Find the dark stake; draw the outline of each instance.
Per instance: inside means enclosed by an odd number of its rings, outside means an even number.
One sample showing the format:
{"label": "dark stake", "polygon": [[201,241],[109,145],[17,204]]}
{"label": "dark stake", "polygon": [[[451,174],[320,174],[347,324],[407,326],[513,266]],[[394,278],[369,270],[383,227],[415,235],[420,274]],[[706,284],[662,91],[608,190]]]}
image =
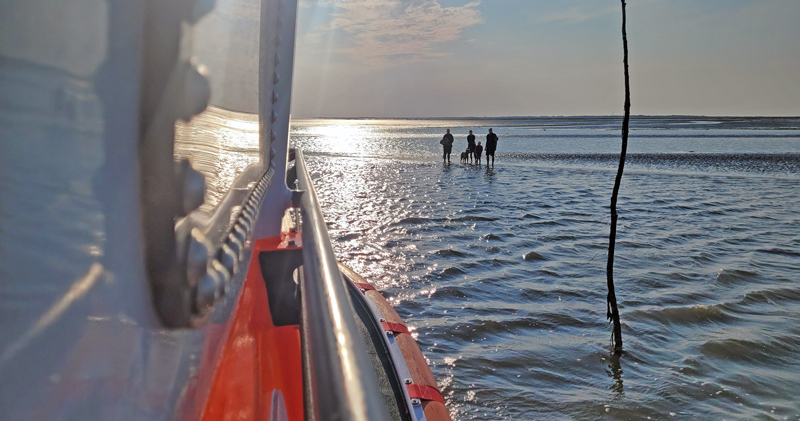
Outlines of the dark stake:
{"label": "dark stake", "polygon": [[609,239],[607,270],[607,284],[608,288],[607,303],[607,319],[613,322],[613,330],[612,341],[615,353],[621,353],[623,344],[621,332],[621,326],[613,279],[613,268],[617,221],[617,200],[624,168],[627,146],[630,112],[630,93],[628,63],[628,54],[626,30],[626,19],[625,0],[621,0],[622,10],[622,36],[624,56],[625,97],[624,108],[624,116],[622,126],[622,143],[618,170],[615,181],[610,207],[611,221]]}

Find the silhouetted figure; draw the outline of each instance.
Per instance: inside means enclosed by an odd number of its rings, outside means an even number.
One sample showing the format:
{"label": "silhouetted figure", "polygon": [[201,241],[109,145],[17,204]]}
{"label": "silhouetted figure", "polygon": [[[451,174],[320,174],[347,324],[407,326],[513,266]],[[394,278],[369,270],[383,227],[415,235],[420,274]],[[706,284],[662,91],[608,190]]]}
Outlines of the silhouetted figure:
{"label": "silhouetted figure", "polygon": [[452,150],[452,146],[454,142],[454,138],[450,132],[450,129],[447,129],[447,131],[440,142],[443,146],[443,161],[450,163],[450,155]]}
{"label": "silhouetted figure", "polygon": [[494,157],[498,139],[497,135],[493,133],[492,128],[489,128],[489,132],[486,137],[487,144],[486,147],[486,151],[487,165],[489,165],[489,158],[491,155],[492,165],[494,164]]}
{"label": "silhouetted figure", "polygon": [[467,140],[468,144],[467,151],[469,152],[469,156],[471,161],[474,160],[474,152],[476,147],[475,138],[475,137],[472,130],[469,130],[469,135],[467,136]]}
{"label": "silhouetted figure", "polygon": [[483,147],[481,143],[482,142],[478,142],[477,146],[476,146],[474,151],[476,162],[480,165],[481,156],[483,151]]}
{"label": "silhouetted figure", "polygon": [[486,165],[489,165],[489,156],[493,157],[492,158],[492,165],[494,165],[494,152],[497,148],[497,135],[492,132],[492,129],[489,129],[489,134],[486,135]]}

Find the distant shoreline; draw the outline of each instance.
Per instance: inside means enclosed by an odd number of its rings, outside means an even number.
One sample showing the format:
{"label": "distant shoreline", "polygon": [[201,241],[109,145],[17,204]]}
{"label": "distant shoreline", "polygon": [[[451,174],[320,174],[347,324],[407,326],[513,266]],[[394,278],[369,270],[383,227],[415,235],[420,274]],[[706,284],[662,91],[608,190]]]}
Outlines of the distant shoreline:
{"label": "distant shoreline", "polygon": [[[292,119],[296,120],[313,120],[317,119],[338,120],[519,120],[542,119],[605,119],[622,120],[622,115],[577,115],[573,116],[498,116],[492,117],[488,116],[480,117],[471,116],[467,117],[298,117]],[[736,119],[800,119],[800,116],[726,116],[704,115],[631,115],[631,119]]]}

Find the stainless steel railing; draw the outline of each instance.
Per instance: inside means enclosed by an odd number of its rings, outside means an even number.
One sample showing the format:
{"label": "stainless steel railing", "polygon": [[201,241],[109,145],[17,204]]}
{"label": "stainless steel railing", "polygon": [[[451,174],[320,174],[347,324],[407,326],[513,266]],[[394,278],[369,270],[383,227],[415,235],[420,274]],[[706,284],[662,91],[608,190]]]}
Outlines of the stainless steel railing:
{"label": "stainless steel railing", "polygon": [[294,150],[297,185],[300,191],[299,206],[302,217],[303,267],[300,281],[302,301],[301,335],[304,374],[306,419],[323,420],[354,420],[365,421],[388,420],[388,415],[373,368],[367,353],[342,276],[339,271],[328,233],[302,152]]}

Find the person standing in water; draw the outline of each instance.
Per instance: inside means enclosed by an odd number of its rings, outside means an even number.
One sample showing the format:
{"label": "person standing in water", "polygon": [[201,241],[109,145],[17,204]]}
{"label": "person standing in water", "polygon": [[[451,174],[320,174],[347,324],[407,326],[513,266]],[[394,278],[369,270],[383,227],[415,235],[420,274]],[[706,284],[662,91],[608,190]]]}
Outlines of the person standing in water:
{"label": "person standing in water", "polygon": [[443,146],[443,161],[450,163],[450,155],[452,150],[452,146],[454,142],[454,138],[450,132],[450,129],[447,129],[447,131],[440,142]]}
{"label": "person standing in water", "polygon": [[469,135],[467,136],[468,148],[469,157],[471,161],[474,161],[474,154],[476,146],[475,139],[475,137],[472,130],[469,130]]}
{"label": "person standing in water", "polygon": [[491,155],[492,161],[492,167],[494,163],[494,157],[498,139],[497,135],[493,133],[492,128],[489,128],[489,132],[486,137],[486,153],[487,165],[489,165],[489,158]]}
{"label": "person standing in water", "polygon": [[482,142],[478,142],[474,152],[475,154],[476,163],[480,165],[481,157],[483,151],[483,147],[481,143]]}

